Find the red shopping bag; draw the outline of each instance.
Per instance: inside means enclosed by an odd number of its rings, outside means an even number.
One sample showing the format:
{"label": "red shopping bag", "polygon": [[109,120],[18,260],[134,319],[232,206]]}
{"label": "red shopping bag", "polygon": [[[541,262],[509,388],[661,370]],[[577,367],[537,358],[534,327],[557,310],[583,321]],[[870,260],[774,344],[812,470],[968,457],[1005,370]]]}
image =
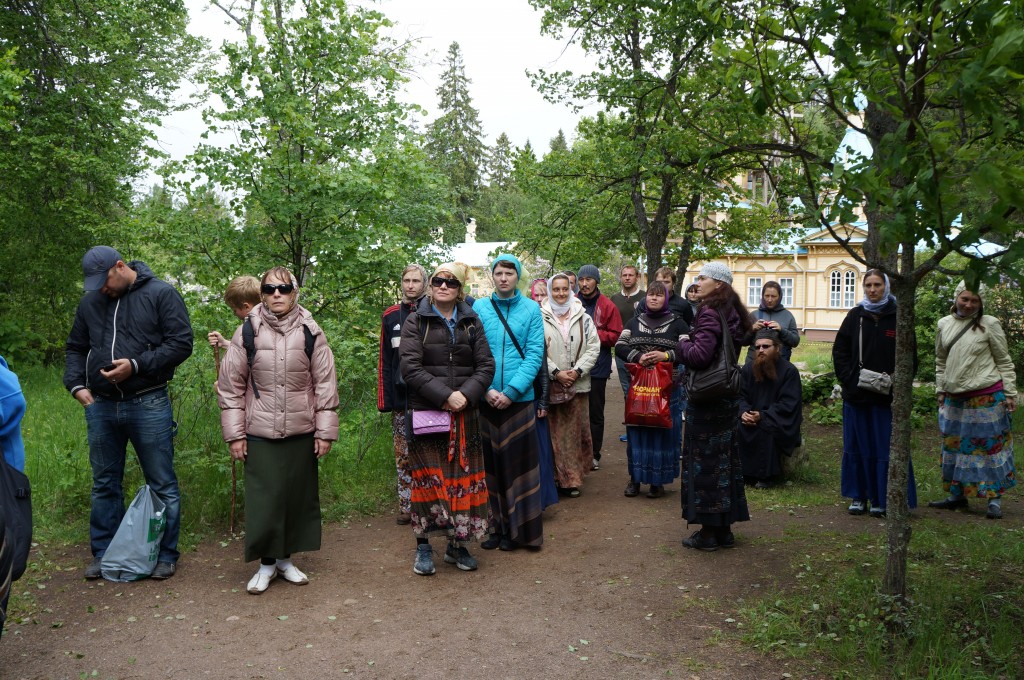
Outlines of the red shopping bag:
{"label": "red shopping bag", "polygon": [[672,422],[670,403],[672,388],[672,364],[668,362],[659,362],[649,367],[633,363],[625,364],[631,376],[630,385],[625,404],[625,424],[652,427],[671,428]]}

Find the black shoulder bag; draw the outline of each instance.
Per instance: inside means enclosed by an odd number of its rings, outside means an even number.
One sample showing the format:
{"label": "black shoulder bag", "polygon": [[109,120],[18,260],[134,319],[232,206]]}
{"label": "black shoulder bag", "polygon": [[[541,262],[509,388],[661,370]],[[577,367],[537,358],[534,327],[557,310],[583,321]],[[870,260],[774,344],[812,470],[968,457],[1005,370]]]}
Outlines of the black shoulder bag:
{"label": "black shoulder bag", "polygon": [[718,312],[722,330],[722,345],[710,365],[703,369],[687,368],[686,381],[687,400],[695,403],[708,402],[738,395],[741,389],[741,370],[737,364],[735,350],[724,315]]}

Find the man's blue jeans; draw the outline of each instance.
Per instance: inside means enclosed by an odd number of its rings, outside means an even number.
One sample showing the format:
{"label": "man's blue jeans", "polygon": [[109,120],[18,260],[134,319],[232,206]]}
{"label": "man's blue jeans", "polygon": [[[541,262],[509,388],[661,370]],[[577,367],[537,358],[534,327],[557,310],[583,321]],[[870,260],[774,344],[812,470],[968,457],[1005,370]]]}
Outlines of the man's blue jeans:
{"label": "man's blue jeans", "polygon": [[180,526],[180,492],[173,466],[173,439],[176,429],[166,388],[152,391],[126,401],[118,401],[96,396],[94,403],[85,408],[93,481],[91,498],[90,535],[91,550],[94,556],[102,556],[117,530],[125,512],[123,484],[127,443],[132,442],[146,481],[165,505],[166,530],[160,548],[159,561],[176,563],[179,556],[177,548]]}

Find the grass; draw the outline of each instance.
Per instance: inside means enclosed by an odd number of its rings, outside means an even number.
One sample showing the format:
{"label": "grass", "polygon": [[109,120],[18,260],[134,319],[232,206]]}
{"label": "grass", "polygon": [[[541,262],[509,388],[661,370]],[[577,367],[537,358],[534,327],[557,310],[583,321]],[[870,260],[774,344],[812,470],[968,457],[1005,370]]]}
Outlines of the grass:
{"label": "grass", "polygon": [[793,351],[791,362],[804,364],[806,372],[816,375],[833,371],[832,356],[832,342],[813,342],[803,341]]}
{"label": "grass", "polygon": [[[61,385],[60,368],[26,367],[18,373],[29,405],[22,426],[26,447],[26,471],[32,483],[36,542],[47,544],[83,543],[87,541],[91,483],[86,427],[81,407]],[[219,412],[213,387],[214,368],[190,359],[179,371],[171,390],[175,421],[179,424],[175,441],[175,467],[182,493],[182,524],[181,547],[185,552],[205,538],[228,532],[231,501],[231,460],[220,434]],[[354,514],[374,513],[393,496],[394,468],[389,419],[377,414],[373,400],[363,399],[364,408],[350,410],[342,416],[340,440],[320,464],[320,491],[324,520],[333,521]],[[124,487],[129,499],[144,481],[136,459],[130,449]],[[238,465],[236,532],[241,528],[244,503],[244,474]]]}
{"label": "grass", "polygon": [[[885,534],[853,534],[803,529],[787,530],[783,540],[793,555],[789,573],[779,580],[788,584],[743,607],[738,615],[745,642],[772,655],[807,660],[837,678],[1019,678],[1024,661],[1020,632],[1024,623],[1024,531],[1017,523],[980,521],[954,522],[922,513],[913,521],[907,577],[908,595],[906,607],[899,607],[880,593],[886,558]],[[752,507],[764,511],[787,511],[795,507],[835,505],[842,443],[837,428],[812,428],[804,443],[811,448],[811,471],[801,473],[794,483],[747,496]],[[932,427],[914,431],[913,459],[920,503],[943,496],[937,455],[939,438]],[[1017,412],[1013,430],[1019,436],[1024,430],[1024,414]]]}

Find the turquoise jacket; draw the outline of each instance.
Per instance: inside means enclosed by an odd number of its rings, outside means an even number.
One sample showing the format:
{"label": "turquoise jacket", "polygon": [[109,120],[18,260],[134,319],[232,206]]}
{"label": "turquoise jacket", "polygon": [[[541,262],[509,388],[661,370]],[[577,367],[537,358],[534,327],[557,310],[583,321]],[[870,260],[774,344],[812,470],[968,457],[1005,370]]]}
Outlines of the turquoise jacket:
{"label": "turquoise jacket", "polygon": [[[485,299],[479,299],[474,302],[473,309],[480,318],[496,364],[494,378],[489,388],[502,392],[514,402],[534,401],[533,383],[541,367],[544,351],[544,337],[543,322],[539,305],[516,290],[512,298],[500,299],[496,293]],[[521,356],[510,338],[495,309],[495,304],[504,317],[525,355]]]}

